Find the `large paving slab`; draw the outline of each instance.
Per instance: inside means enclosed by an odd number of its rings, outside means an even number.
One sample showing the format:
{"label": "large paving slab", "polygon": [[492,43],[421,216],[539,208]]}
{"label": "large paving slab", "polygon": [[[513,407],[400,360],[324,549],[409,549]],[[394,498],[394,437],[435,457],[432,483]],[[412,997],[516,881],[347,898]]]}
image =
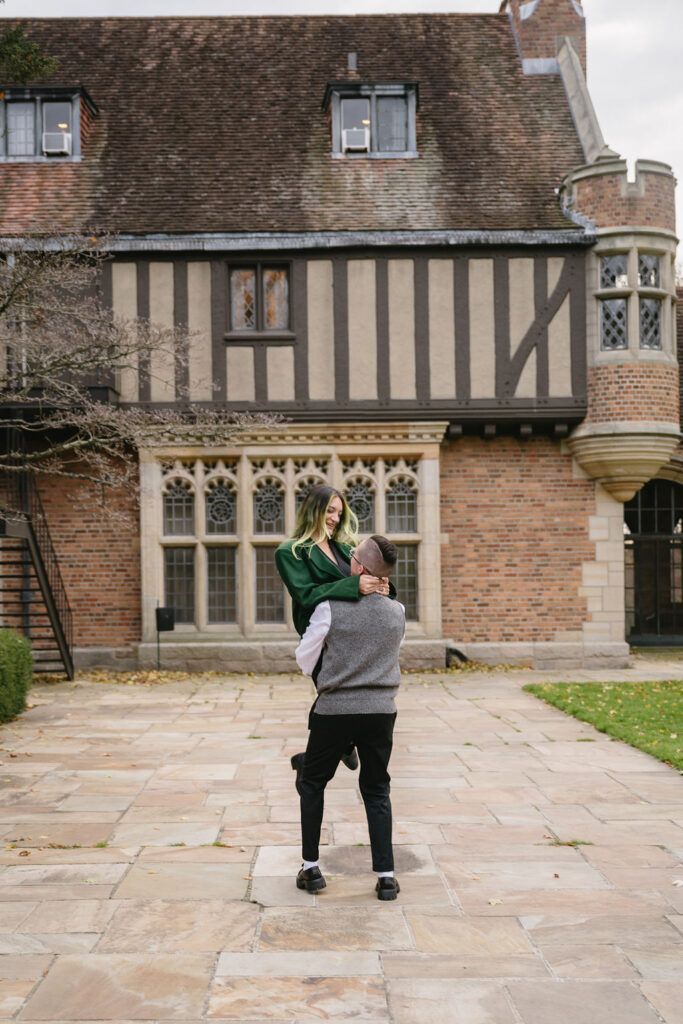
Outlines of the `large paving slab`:
{"label": "large paving slab", "polygon": [[[321,860],[328,887],[315,896],[298,890],[293,881],[299,865],[298,799],[288,758],[304,746],[311,685],[300,676],[190,676],[151,686],[93,682],[37,684],[26,714],[0,728],[0,1022],[248,1021],[252,1024],[343,1024],[681,1024],[683,1016],[683,876],[683,780],[680,774],[523,693],[524,683],[559,678],[557,673],[490,670],[404,676],[392,763],[397,873],[403,887],[396,903],[377,902],[358,776],[341,766],[328,791]],[[610,680],[682,678],[683,663],[652,661],[609,673]],[[599,679],[599,674],[582,670],[571,679]]]}

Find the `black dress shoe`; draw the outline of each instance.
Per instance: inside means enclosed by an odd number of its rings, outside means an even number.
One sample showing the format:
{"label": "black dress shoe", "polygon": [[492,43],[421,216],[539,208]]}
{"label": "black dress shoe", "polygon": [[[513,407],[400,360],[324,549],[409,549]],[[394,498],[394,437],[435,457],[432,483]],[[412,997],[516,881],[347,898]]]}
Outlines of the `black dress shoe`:
{"label": "black dress shoe", "polygon": [[342,756],[341,760],[349,770],[353,771],[358,769],[359,761],[355,746],[351,746],[347,752]]}
{"label": "black dress shoe", "polygon": [[296,878],[296,884],[298,889],[304,889],[311,893],[326,888],[326,882],[319,868],[316,866],[308,869],[300,869]]}
{"label": "black dress shoe", "polygon": [[379,900],[386,901],[395,900],[400,890],[400,886],[396,877],[382,877],[377,880],[376,889]]}
{"label": "black dress shoe", "polygon": [[290,760],[291,766],[294,771],[296,771],[296,781],[298,782],[301,776],[302,771],[303,771],[305,754],[302,752],[292,755]]}

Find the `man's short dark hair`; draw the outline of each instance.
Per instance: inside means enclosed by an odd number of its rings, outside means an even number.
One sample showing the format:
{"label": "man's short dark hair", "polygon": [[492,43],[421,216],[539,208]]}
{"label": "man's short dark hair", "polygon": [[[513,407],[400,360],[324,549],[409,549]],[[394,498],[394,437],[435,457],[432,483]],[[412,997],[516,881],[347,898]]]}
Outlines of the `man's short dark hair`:
{"label": "man's short dark hair", "polygon": [[393,568],[396,564],[398,556],[398,549],[396,545],[385,537],[381,535],[372,535],[369,539],[373,541],[377,546],[383,559],[387,566]]}

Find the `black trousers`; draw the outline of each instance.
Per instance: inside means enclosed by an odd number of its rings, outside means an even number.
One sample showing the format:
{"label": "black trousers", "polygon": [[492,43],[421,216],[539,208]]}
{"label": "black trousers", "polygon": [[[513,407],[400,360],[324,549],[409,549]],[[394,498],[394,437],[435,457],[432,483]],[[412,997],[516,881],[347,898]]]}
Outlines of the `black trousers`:
{"label": "black trousers", "polygon": [[324,808],[324,793],[327,783],[333,778],[342,755],[347,751],[350,743],[355,742],[360,762],[359,786],[366,812],[372,856],[372,867],[375,872],[393,871],[392,818],[390,795],[390,777],[387,770],[393,743],[393,732],[396,714],[321,715],[314,712],[309,716],[310,733],[302,770],[297,781],[297,787],[300,797],[303,860],[317,861],[319,856],[319,844]]}

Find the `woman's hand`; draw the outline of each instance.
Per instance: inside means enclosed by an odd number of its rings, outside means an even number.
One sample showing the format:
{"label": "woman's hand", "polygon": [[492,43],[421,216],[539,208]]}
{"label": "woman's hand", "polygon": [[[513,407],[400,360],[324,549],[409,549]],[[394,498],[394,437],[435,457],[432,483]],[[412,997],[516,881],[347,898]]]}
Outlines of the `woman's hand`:
{"label": "woman's hand", "polygon": [[380,578],[364,573],[359,576],[359,590],[362,596],[377,592],[387,595],[389,594],[389,583],[388,578]]}

